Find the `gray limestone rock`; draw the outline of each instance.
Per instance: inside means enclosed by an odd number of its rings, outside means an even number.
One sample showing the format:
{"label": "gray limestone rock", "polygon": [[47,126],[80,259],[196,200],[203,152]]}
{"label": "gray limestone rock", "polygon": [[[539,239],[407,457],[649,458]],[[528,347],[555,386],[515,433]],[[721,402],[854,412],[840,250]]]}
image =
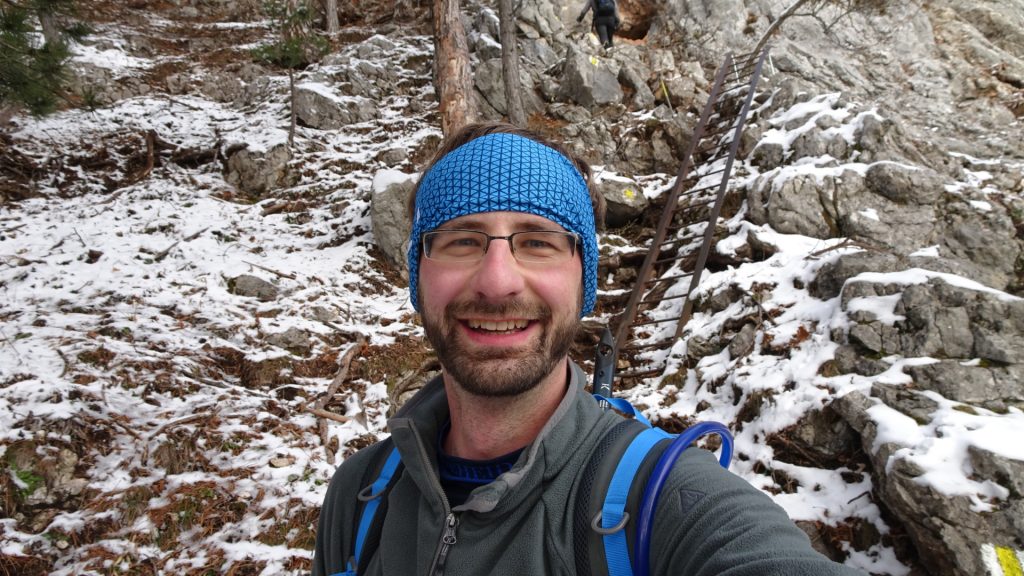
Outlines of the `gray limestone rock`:
{"label": "gray limestone rock", "polygon": [[279,347],[299,355],[307,355],[312,346],[311,338],[309,333],[295,327],[291,327],[283,332],[270,334],[266,338],[266,342],[271,345]]}
{"label": "gray limestone rock", "polygon": [[563,65],[560,96],[564,99],[570,100],[582,106],[589,108],[621,102],[624,95],[617,78],[617,71],[610,67],[611,61],[592,57],[577,49],[570,47],[569,52]]}
{"label": "gray limestone rock", "polygon": [[[474,85],[487,104],[500,114],[506,115],[508,106],[505,91],[501,61],[500,57],[484,61],[474,69]],[[525,113],[528,115],[540,112],[544,109],[544,104],[532,88],[533,82],[526,73],[526,69],[521,69],[521,87],[520,92]]]}
{"label": "gray limestone rock", "polygon": [[268,301],[276,299],[279,293],[279,289],[274,285],[258,277],[250,275],[241,275],[228,280],[228,291],[233,294],[248,297],[253,297],[263,301]]}
{"label": "gray limestone rock", "polygon": [[293,155],[284,141],[266,150],[256,150],[245,147],[237,149],[229,154],[226,164],[225,179],[240,190],[251,197],[257,198],[280,187],[288,185],[293,180],[287,165]]}
{"label": "gray limestone rock", "polygon": [[407,206],[408,198],[415,184],[415,176],[389,171],[379,174],[375,180],[370,213],[374,239],[378,247],[404,277],[407,277],[406,256],[411,226],[408,215]]}
{"label": "gray limestone rock", "polygon": [[977,474],[983,478],[991,480],[1007,488],[1015,498],[1024,498],[1024,461],[1013,460],[987,450],[972,445],[968,447],[971,464]]}
{"label": "gray limestone rock", "polygon": [[295,99],[295,112],[299,121],[306,125],[314,128],[327,130],[336,129],[356,123],[366,122],[376,118],[378,114],[378,107],[371,99],[360,96],[342,96],[330,93],[325,86],[318,84],[297,85]]}
{"label": "gray limestone rock", "polygon": [[655,108],[655,95],[647,85],[639,72],[634,68],[630,66],[624,66],[619,70],[618,79],[621,84],[628,87],[633,91],[632,102],[632,108],[639,110],[646,110]]}
{"label": "gray limestone rock", "polygon": [[1024,367],[1017,365],[1009,367],[991,367],[976,365],[966,365],[962,361],[944,360],[934,364],[909,367],[905,370],[914,378],[915,385],[921,389],[932,390],[949,399],[998,411],[1005,411],[1007,406],[1024,402],[1024,389],[1014,380],[1022,375]]}
{"label": "gray limestone rock", "polygon": [[641,216],[649,204],[640,187],[636,182],[628,178],[617,176],[601,175],[593,184],[606,201],[606,209],[605,224],[612,228],[624,226]]}
{"label": "gray limestone rock", "polygon": [[740,358],[749,355],[754,349],[757,330],[755,324],[747,323],[740,330],[732,339],[729,343],[728,347],[731,358]]}
{"label": "gray limestone rock", "polygon": [[938,174],[930,170],[914,168],[890,162],[880,162],[870,166],[867,172],[865,182],[870,191],[899,204],[914,204],[925,205],[934,203],[944,191],[943,183]]}

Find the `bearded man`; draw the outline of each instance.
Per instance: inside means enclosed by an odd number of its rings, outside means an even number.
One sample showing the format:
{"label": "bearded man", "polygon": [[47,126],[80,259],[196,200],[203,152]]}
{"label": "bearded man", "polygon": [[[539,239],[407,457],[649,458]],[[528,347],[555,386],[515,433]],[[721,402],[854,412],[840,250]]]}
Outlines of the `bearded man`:
{"label": "bearded man", "polygon": [[[605,409],[585,390],[585,375],[567,356],[582,317],[592,311],[596,300],[598,249],[595,223],[602,220],[603,201],[589,189],[589,166],[539,135],[504,124],[475,124],[464,128],[444,142],[415,188],[410,204],[413,216],[408,259],[411,297],[442,366],[442,374],[428,383],[388,423],[391,437],[346,459],[335,473],[321,510],[314,559],[313,575],[551,575],[632,574],[605,559],[599,526],[590,522],[589,497],[597,467],[588,465],[632,423]],[[695,448],[686,451],[672,468],[654,516],[650,572],[667,575],[824,575],[857,573],[814,552],[807,538],[768,497],[720,467],[712,454]],[[631,542],[636,527],[626,517],[618,528]]]}

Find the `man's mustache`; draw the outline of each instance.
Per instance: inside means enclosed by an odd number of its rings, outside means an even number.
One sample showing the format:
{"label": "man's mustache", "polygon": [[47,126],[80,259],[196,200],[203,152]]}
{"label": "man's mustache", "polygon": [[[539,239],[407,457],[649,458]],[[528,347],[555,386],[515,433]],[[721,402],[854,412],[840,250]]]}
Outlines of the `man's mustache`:
{"label": "man's mustache", "polygon": [[526,301],[522,299],[514,299],[501,302],[488,302],[476,300],[453,302],[446,307],[446,315],[450,318],[461,318],[478,316],[485,317],[522,318],[533,320],[549,320],[552,316],[551,308],[540,303]]}

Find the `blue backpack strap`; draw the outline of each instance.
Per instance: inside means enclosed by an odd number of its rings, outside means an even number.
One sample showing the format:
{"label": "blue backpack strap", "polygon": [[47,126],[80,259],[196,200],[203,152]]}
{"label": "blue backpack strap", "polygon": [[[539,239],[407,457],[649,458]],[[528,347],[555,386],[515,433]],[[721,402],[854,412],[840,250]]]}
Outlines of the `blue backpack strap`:
{"label": "blue backpack strap", "polygon": [[[637,576],[647,576],[646,572],[649,566],[648,551],[643,546],[650,534],[650,524],[653,520],[653,509],[664,480],[680,455],[691,443],[701,436],[711,433],[720,434],[723,442],[720,464],[727,469],[732,451],[732,439],[726,426],[713,422],[703,422],[696,424],[677,436],[651,426],[650,422],[626,400],[619,398],[604,398],[598,395],[597,400],[604,400],[618,410],[649,427],[635,436],[621,457],[610,480],[600,515],[594,518],[591,528],[601,534],[609,576],[633,576],[634,572],[630,559],[625,528],[630,519],[625,510],[630,491],[637,475],[646,458],[661,440],[674,439],[667,451],[662,452],[646,486],[637,486],[644,493],[638,515],[633,522],[638,534],[637,553],[645,556],[637,558]],[[660,475],[662,481],[652,486],[652,482]]]}
{"label": "blue backpack strap", "polygon": [[401,458],[397,448],[392,446],[378,476],[372,483],[361,490],[357,496],[359,500],[365,503],[360,515],[353,552],[354,559],[350,561],[346,571],[331,576],[356,576],[366,539],[371,528],[382,497],[386,492],[393,477],[401,462]]}
{"label": "blue backpack strap", "polygon": [[592,526],[602,537],[609,576],[633,576],[628,549],[626,533],[624,529],[629,519],[629,514],[625,512],[628,496],[635,477],[643,461],[658,442],[672,436],[657,428],[648,428],[634,438],[619,461],[608,487],[600,516],[595,518]]}
{"label": "blue backpack strap", "polygon": [[634,408],[627,400],[620,398],[608,398],[594,393],[594,397],[599,401],[603,401],[608,403],[618,411],[637,420],[649,428],[653,427],[649,420],[639,411]]}

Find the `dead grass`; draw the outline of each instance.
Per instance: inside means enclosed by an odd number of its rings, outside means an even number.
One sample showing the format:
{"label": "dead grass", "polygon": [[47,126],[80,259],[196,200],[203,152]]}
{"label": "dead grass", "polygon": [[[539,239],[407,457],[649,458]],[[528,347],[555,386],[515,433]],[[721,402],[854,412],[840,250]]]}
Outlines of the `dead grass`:
{"label": "dead grass", "polygon": [[271,525],[262,531],[257,538],[261,543],[274,546],[285,545],[290,548],[312,550],[315,544],[315,530],[319,512],[318,508],[306,506],[301,500],[292,498],[284,509],[287,515],[283,518],[275,517],[272,511],[268,511],[261,519],[274,521]]}
{"label": "dead grass", "polygon": [[53,562],[49,560],[34,556],[19,556],[4,553],[6,554],[0,554],[0,576],[46,576],[50,572]]}
{"label": "dead grass", "polygon": [[182,545],[181,536],[186,532],[197,529],[191,536],[198,539],[203,539],[218,531],[230,522],[237,522],[241,520],[248,506],[246,502],[231,494],[213,482],[202,482],[181,487],[164,496],[170,502],[163,506],[149,510],[147,514],[157,531],[154,543],[162,550],[167,551],[173,550]]}
{"label": "dead grass", "polygon": [[419,368],[433,353],[424,341],[418,338],[399,336],[395,343],[389,346],[379,346],[367,345],[358,357],[363,360],[352,363],[352,371],[350,379],[361,379],[371,382],[387,382],[389,388],[395,384],[398,379]]}

